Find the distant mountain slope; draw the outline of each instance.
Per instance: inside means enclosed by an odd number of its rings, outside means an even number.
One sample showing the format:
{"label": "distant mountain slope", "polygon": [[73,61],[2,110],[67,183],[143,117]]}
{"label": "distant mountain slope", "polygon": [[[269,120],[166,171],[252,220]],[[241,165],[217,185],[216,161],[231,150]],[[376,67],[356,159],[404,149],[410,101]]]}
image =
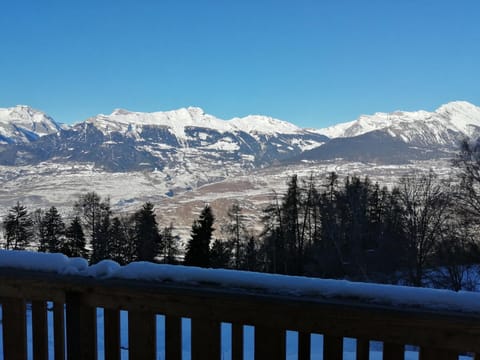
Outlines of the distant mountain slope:
{"label": "distant mountain slope", "polygon": [[413,160],[424,160],[442,157],[447,157],[450,155],[442,150],[423,147],[413,147],[401,140],[400,138],[392,136],[380,130],[376,130],[353,137],[341,137],[330,140],[329,142],[322,146],[305,152],[288,160],[289,164],[301,161],[319,161],[341,159],[344,161],[359,162],[367,162],[379,164],[403,164],[411,162]]}
{"label": "distant mountain slope", "polygon": [[377,113],[369,116],[362,116],[355,121],[320,130],[309,130],[300,128],[291,123],[265,116],[254,115],[226,120],[207,114],[200,108],[190,107],[170,111],[146,113],[118,109],[107,115],[101,114],[74,125],[61,127],[52,119],[43,113],[24,106],[0,110],[0,165],[33,165],[44,161],[89,163],[108,171],[162,171],[166,169],[173,173],[184,172],[190,174],[204,173],[207,178],[213,173],[223,177],[285,161],[290,162],[341,159],[345,160],[386,163],[403,163],[418,159],[430,159],[449,156],[457,147],[460,140],[467,136],[476,137],[480,136],[480,108],[467,102],[456,101],[442,106],[433,112],[420,111],[412,112]]}
{"label": "distant mountain slope", "polygon": [[0,144],[27,143],[36,140],[40,137],[50,134],[57,133],[61,128],[60,124],[56,123],[53,119],[42,112],[23,105],[19,105],[9,108],[0,108]]}
{"label": "distant mountain slope", "polygon": [[376,113],[372,115],[363,115],[354,121],[340,124],[316,131],[331,138],[349,138],[375,131],[381,131],[406,143],[418,146],[455,146],[459,140],[465,137],[478,137],[480,133],[480,107],[464,101],[456,101],[443,105],[433,112],[422,111],[410,112],[399,111],[391,113]]}
{"label": "distant mountain slope", "polygon": [[125,110],[116,110],[110,115],[98,115],[59,132],[39,138],[35,142],[7,145],[0,148],[0,165],[27,165],[53,159],[57,162],[75,161],[80,162],[93,162],[96,166],[113,171],[151,170],[169,168],[189,168],[195,171],[202,166],[207,173],[211,167],[224,167],[228,173],[229,166],[246,169],[262,166],[296,155],[304,151],[321,145],[329,139],[325,136],[299,128],[292,124],[265,116],[251,116],[226,121],[204,113],[200,108],[185,108],[173,111],[149,113],[133,112]]}

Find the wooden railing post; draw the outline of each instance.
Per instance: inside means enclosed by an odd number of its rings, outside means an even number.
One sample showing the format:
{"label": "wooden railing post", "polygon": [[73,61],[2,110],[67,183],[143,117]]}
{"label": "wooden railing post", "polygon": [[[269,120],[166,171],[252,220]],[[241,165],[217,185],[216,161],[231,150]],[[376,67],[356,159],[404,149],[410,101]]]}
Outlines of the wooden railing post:
{"label": "wooden railing post", "polygon": [[182,328],[181,323],[182,319],[180,317],[167,315],[165,317],[165,358],[169,360],[181,360],[182,356]]}
{"label": "wooden railing post", "polygon": [[54,311],[53,318],[54,326],[54,354],[55,352],[54,360],[65,360],[65,304],[62,302],[54,302]]}
{"label": "wooden railing post", "polygon": [[327,335],[323,335],[323,358],[327,360],[343,360],[343,338],[335,336]]}
{"label": "wooden railing post", "polygon": [[454,360],[458,359],[458,353],[449,350],[443,349],[434,349],[422,347],[420,350],[420,354],[419,359],[422,360]]}
{"label": "wooden railing post", "polygon": [[298,335],[298,360],[310,360],[311,354],[311,333],[299,332]]}
{"label": "wooden railing post", "polygon": [[129,349],[129,359],[156,360],[156,318],[154,312],[139,310],[131,310],[128,314],[128,327]]}
{"label": "wooden railing post", "polygon": [[356,359],[359,360],[368,360],[369,358],[369,340],[365,339],[357,339],[356,348]]}
{"label": "wooden railing post", "polygon": [[48,360],[48,331],[47,314],[46,301],[32,301],[32,324],[33,346],[33,358],[36,360]]}
{"label": "wooden railing post", "polygon": [[105,360],[119,360],[121,355],[120,352],[120,311],[116,309],[110,309],[104,308],[104,342]]}
{"label": "wooden railing post", "polygon": [[215,321],[201,318],[191,318],[191,344],[192,360],[202,360],[206,359],[213,360],[220,360],[220,355],[221,338],[220,333],[220,323]]}
{"label": "wooden railing post", "polygon": [[70,292],[66,294],[66,317],[67,339],[67,358],[70,360],[97,359],[97,339],[96,308],[89,306],[82,301],[82,293]]}
{"label": "wooden railing post", "polygon": [[232,326],[232,360],[243,360],[244,356],[244,336],[243,325],[238,323],[233,323]]}
{"label": "wooden railing post", "polygon": [[7,360],[27,360],[27,343],[26,320],[26,309],[25,300],[13,298],[2,299],[3,331],[4,358]]}
{"label": "wooden railing post", "polygon": [[395,360],[402,360],[404,359],[405,349],[404,345],[400,344],[396,344],[392,343],[384,342],[383,347],[383,357],[384,359]]}
{"label": "wooden railing post", "polygon": [[264,326],[256,325],[254,330],[255,336],[254,344],[255,354],[255,359],[275,359],[284,360],[286,356],[286,332],[285,330]]}

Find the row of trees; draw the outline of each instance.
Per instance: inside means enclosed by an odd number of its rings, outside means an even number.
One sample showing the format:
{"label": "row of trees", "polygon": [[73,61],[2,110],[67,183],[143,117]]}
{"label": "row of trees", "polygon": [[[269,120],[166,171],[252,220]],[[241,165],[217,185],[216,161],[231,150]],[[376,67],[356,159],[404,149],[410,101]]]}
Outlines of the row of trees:
{"label": "row of trees", "polygon": [[[341,182],[335,172],[300,182],[296,175],[290,178],[285,195],[275,195],[274,200],[264,211],[262,232],[256,237],[247,230],[245,217],[239,204],[235,204],[228,210],[228,221],[222,225],[216,239],[213,238],[215,217],[209,205],[205,206],[193,224],[182,262],[187,265],[230,268],[290,274],[389,282],[403,281],[416,286],[422,286],[427,282],[456,289],[465,287],[467,268],[480,260],[478,240],[476,236],[480,222],[480,145],[464,142],[454,163],[461,180],[439,179],[433,172],[409,175],[399,180],[398,185],[390,189],[371,182],[368,178],[347,177]],[[131,216],[113,216],[108,200],[93,192],[80,196],[73,206],[75,216],[67,226],[54,206],[47,210],[37,210],[31,215],[20,203],[13,207],[4,219],[5,247],[9,249],[21,249],[37,242],[39,251],[53,252],[60,251],[70,256],[88,256],[92,264],[104,259],[112,259],[122,264],[139,260],[178,263],[183,258],[179,249],[179,238],[174,236],[172,225],[160,229],[156,219],[153,204],[147,202]]]}
{"label": "row of trees", "polygon": [[104,259],[111,259],[123,264],[133,261],[155,261],[159,255],[164,262],[174,263],[178,254],[177,239],[173,234],[171,225],[160,230],[155,216],[153,204],[147,202],[137,211],[133,215],[124,217],[114,216],[111,211],[108,199],[103,199],[93,191],[83,195],[75,202],[73,210],[75,215],[67,226],[57,209],[53,206],[47,210],[38,209],[32,213],[28,212],[25,206],[18,203],[12,207],[4,219],[5,249],[22,249],[33,247],[42,252],[61,252],[69,256],[77,256],[89,258],[91,263],[96,263]]}

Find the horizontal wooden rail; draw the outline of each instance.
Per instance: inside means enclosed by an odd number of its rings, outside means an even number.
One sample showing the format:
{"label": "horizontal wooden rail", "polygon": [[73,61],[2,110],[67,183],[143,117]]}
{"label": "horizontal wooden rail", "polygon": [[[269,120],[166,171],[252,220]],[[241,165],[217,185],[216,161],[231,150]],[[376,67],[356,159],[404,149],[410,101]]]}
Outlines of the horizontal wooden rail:
{"label": "horizontal wooden rail", "polygon": [[403,359],[405,344],[420,346],[420,359],[454,359],[461,353],[480,353],[480,314],[370,304],[354,300],[273,294],[262,291],[226,288],[209,284],[190,285],[173,283],[115,279],[101,279],[0,268],[0,301],[3,313],[3,353],[5,359],[22,359],[26,356],[25,303],[33,303],[34,359],[47,358],[46,301],[54,301],[54,347],[55,359],[63,359],[66,348],[68,359],[95,359],[97,355],[96,308],[104,308],[104,347],[106,359],[118,359],[120,355],[120,310],[128,311],[129,328],[128,333],[130,358],[155,359],[157,350],[155,314],[165,315],[165,353],[167,359],[181,359],[182,318],[191,318],[191,343],[192,359],[219,359],[221,355],[220,346],[220,323],[232,323],[232,359],[243,359],[243,325],[255,326],[255,352],[258,358],[285,358],[286,330],[299,331],[298,359],[310,359],[311,334],[324,334],[324,359],[342,359],[343,337],[357,338],[357,359],[368,359],[369,340],[384,341],[384,359]]}

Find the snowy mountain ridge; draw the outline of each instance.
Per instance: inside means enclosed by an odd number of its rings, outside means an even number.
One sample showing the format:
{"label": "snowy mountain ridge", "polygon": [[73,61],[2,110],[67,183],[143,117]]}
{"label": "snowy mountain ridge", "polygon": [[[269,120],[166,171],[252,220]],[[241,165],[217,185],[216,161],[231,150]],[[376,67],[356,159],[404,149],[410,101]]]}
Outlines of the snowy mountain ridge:
{"label": "snowy mountain ridge", "polygon": [[85,121],[92,124],[107,134],[112,131],[118,131],[123,133],[141,131],[142,126],[162,126],[168,128],[172,135],[184,140],[187,139],[186,128],[193,127],[211,129],[218,131],[222,133],[229,132],[237,132],[242,131],[254,135],[262,134],[266,135],[285,134],[295,134],[304,132],[304,130],[288,122],[261,115],[251,115],[241,118],[235,118],[228,120],[223,120],[212,115],[206,114],[203,109],[196,107],[188,107],[169,111],[149,112],[133,112],[122,109],[115,109],[110,115],[100,114]]}
{"label": "snowy mountain ridge", "polygon": [[480,129],[480,108],[466,101],[455,101],[443,105],[433,112],[423,111],[406,112],[404,111],[397,111],[390,113],[383,113],[379,112],[372,115],[363,115],[353,121],[339,124],[316,131],[331,138],[345,138],[359,136],[374,131],[382,131],[387,133],[393,137],[397,137],[408,143],[435,144],[439,144],[443,145],[452,143],[460,136],[478,136]]}
{"label": "snowy mountain ridge", "polygon": [[18,106],[7,108],[0,108],[0,144],[13,143],[22,143],[31,141],[43,136],[58,132],[62,126],[44,113],[25,105],[16,105]]}

